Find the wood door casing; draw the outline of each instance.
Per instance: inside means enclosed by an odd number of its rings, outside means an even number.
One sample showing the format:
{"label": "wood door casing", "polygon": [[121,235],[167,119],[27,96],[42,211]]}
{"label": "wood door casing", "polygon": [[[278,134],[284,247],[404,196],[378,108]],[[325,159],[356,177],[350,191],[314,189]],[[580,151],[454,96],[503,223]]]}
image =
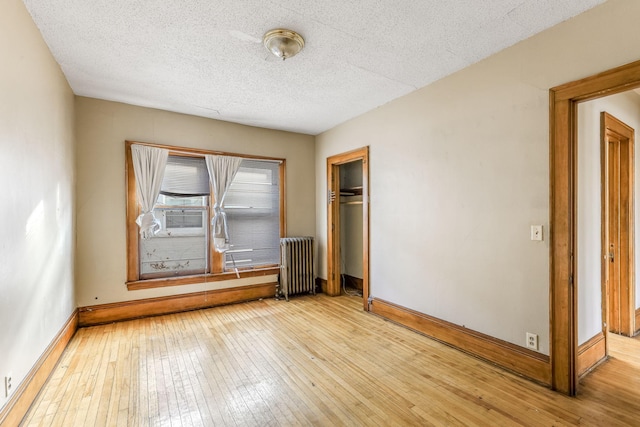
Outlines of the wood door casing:
{"label": "wood door casing", "polygon": [[328,196],[327,225],[328,229],[327,234],[327,295],[336,296],[341,294],[340,277],[341,272],[340,259],[340,219],[339,198],[340,192],[339,165],[361,160],[362,164],[363,230],[362,248],[363,254],[363,309],[369,312],[369,161],[368,157],[369,153],[368,146],[359,149],[333,156],[327,158],[327,182]]}
{"label": "wood door casing", "polygon": [[574,284],[574,273],[576,265],[574,254],[576,239],[577,143],[577,103],[623,92],[640,87],[640,60],[549,89],[549,105],[550,193],[550,304],[550,359],[552,374],[552,388],[568,395],[575,395],[578,389],[577,372],[577,293]]}
{"label": "wood door casing", "polygon": [[631,336],[635,329],[634,237],[633,193],[634,185],[634,130],[604,111],[601,115],[602,143],[602,152],[605,156],[602,163],[604,169],[602,188],[606,193],[603,198],[603,275],[605,282],[603,286],[603,317],[605,325],[604,329],[614,333]]}
{"label": "wood door casing", "polygon": [[621,230],[620,218],[621,214],[620,198],[620,140],[607,138],[605,139],[607,155],[607,172],[606,176],[607,182],[604,187],[608,194],[606,211],[607,219],[605,223],[606,235],[607,235],[605,253],[607,257],[606,282],[607,318],[606,323],[610,332],[620,333],[620,316],[619,293],[621,281],[623,258],[620,242],[621,238],[620,234]]}

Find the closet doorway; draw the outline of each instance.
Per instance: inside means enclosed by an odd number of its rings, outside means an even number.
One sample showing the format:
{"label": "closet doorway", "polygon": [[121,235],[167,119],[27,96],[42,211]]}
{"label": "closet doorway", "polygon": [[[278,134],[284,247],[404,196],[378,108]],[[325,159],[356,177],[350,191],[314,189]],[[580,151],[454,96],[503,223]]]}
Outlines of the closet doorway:
{"label": "closet doorway", "polygon": [[340,295],[348,281],[350,287],[361,288],[364,310],[368,312],[369,286],[369,173],[368,146],[359,149],[327,158],[328,215],[327,220],[328,229],[327,252],[327,294],[331,296]]}

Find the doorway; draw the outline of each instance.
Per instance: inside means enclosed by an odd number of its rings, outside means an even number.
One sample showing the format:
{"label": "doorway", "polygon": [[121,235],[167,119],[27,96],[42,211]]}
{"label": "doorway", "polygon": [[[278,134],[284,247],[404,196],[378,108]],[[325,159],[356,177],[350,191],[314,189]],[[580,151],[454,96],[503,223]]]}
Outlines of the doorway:
{"label": "doorway", "polygon": [[[359,273],[362,278],[351,276],[362,281],[356,281],[357,287],[362,286],[363,310],[369,311],[369,287],[369,171],[368,146],[359,149],[327,158],[327,169],[328,209],[327,224],[328,228],[327,251],[327,294],[331,296],[341,295],[343,280],[347,280],[343,273],[343,269],[351,268]],[[343,246],[346,242],[345,234],[340,231],[348,223],[357,224],[361,229],[360,248],[350,247],[348,253]],[[361,215],[361,221],[354,221],[353,211],[341,210],[341,194],[352,199],[345,201],[361,208],[354,212]],[[356,262],[361,264],[361,269],[353,267],[353,262],[348,268],[345,262],[347,253]],[[341,180],[341,170],[343,175]],[[355,233],[359,237],[360,233]]]}
{"label": "doorway", "polygon": [[620,93],[640,86],[640,60],[584,79],[572,82],[550,89],[550,216],[552,232],[550,250],[550,312],[551,352],[550,357],[553,389],[571,395],[576,395],[578,386],[578,348],[577,321],[578,290],[576,286],[577,196],[577,111],[578,103]]}
{"label": "doorway", "polygon": [[634,199],[634,129],[606,112],[601,112],[602,187],[603,191],[602,215],[603,293],[603,323],[609,332],[628,336],[632,336],[635,330],[634,236],[634,215],[633,211]]}

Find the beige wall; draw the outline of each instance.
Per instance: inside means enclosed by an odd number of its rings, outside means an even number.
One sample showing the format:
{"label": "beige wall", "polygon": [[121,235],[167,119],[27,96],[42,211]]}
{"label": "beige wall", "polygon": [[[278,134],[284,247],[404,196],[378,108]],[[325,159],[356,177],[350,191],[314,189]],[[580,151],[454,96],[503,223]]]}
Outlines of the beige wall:
{"label": "beige wall", "polygon": [[[370,145],[371,295],[523,346],[526,331],[540,335],[540,352],[549,354],[549,112],[548,89],[640,58],[636,17],[640,15],[640,1],[611,0],[607,3],[518,44],[464,70],[352,120],[316,137],[317,232],[320,248],[319,274],[326,278],[326,157],[363,146]],[[546,237],[543,242],[530,241],[530,225],[543,224]]]}
{"label": "beige wall", "polygon": [[[578,282],[580,290],[578,294],[579,303],[578,310],[578,343],[582,344],[597,334],[602,330],[601,265],[601,211],[600,112],[606,111],[633,128],[638,132],[640,128],[640,95],[632,91],[579,104],[578,109],[578,248]],[[640,151],[635,150],[635,195],[636,205],[640,198]],[[640,251],[636,250],[635,269],[640,272]],[[640,248],[640,233],[636,231],[635,242],[636,248]],[[640,209],[635,209],[636,224],[640,224]],[[636,293],[636,307],[640,306],[640,293]]]}
{"label": "beige wall", "polygon": [[75,310],[73,289],[74,241],[74,137],[73,130],[74,112],[73,95],[60,69],[20,0],[7,0],[2,2],[0,17],[0,179],[2,183],[2,205],[0,213],[0,408],[5,405],[4,376],[11,373],[15,392],[29,371]]}
{"label": "beige wall", "polygon": [[76,294],[78,306],[84,306],[229,287],[275,280],[275,276],[267,278],[254,278],[151,290],[128,291],[126,285],[124,140],[131,140],[239,153],[286,158],[287,226],[288,235],[315,235],[314,162],[314,137],[306,135],[263,129],[123,104],[79,97],[76,100],[77,173],[77,245]]}

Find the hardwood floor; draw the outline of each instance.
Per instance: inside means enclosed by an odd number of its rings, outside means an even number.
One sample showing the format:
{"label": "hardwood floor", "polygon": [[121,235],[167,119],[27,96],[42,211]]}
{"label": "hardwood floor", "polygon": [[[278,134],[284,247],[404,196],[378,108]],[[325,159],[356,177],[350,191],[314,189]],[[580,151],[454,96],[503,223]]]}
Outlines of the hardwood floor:
{"label": "hardwood floor", "polygon": [[59,364],[22,423],[27,426],[170,426],[249,425],[529,425],[533,426],[586,425],[640,425],[640,342],[614,336],[612,341],[625,340],[611,358],[583,380],[578,398],[568,398],[361,310],[362,298],[316,296],[292,298],[290,302],[267,300],[80,329],[65,352]]}

